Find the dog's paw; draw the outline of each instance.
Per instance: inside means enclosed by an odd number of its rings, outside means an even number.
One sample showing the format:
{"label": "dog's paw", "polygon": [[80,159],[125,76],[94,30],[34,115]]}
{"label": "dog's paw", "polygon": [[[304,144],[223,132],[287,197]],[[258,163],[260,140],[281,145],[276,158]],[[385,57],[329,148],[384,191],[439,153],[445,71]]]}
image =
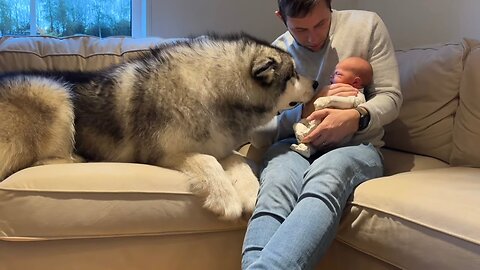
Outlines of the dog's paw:
{"label": "dog's paw", "polygon": [[251,216],[255,208],[256,204],[259,187],[259,183],[258,180],[254,180],[256,181],[249,181],[248,184],[244,183],[242,188],[241,191],[239,190],[240,199],[242,203],[243,211],[243,215],[247,216]]}
{"label": "dog's paw", "polygon": [[256,173],[258,172],[258,168],[254,161],[249,160],[242,156],[234,154],[221,161],[221,163],[225,170],[225,172],[236,191],[242,206],[243,212],[243,216],[250,216],[255,208],[257,196],[259,188],[259,182]]}
{"label": "dog's paw", "polygon": [[259,181],[254,172],[248,165],[244,165],[241,174],[238,169],[236,172],[240,174],[229,174],[233,178],[232,180],[241,202],[242,203],[243,213],[244,216],[249,216],[253,213],[256,203],[259,187]]}
{"label": "dog's paw", "polygon": [[204,207],[217,215],[218,215],[220,219],[227,220],[235,220],[240,218],[242,214],[242,204],[237,194],[230,194],[225,196],[221,196],[210,194],[205,198]]}

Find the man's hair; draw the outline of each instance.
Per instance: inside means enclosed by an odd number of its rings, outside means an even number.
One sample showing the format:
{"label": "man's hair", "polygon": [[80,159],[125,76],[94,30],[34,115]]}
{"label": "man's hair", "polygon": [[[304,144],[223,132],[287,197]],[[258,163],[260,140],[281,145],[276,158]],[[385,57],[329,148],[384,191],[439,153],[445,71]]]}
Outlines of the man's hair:
{"label": "man's hair", "polygon": [[305,17],[319,2],[324,1],[329,9],[331,10],[331,0],[278,0],[278,8],[284,22],[286,22],[286,16],[290,17],[299,18]]}

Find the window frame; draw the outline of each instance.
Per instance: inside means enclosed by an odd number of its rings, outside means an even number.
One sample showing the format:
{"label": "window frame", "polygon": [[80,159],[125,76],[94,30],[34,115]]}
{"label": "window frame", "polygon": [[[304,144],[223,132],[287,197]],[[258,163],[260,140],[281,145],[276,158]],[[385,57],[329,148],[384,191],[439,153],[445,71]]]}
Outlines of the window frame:
{"label": "window frame", "polygon": [[134,38],[139,38],[146,37],[147,35],[147,5],[152,0],[130,0],[132,1],[131,20],[131,36]]}

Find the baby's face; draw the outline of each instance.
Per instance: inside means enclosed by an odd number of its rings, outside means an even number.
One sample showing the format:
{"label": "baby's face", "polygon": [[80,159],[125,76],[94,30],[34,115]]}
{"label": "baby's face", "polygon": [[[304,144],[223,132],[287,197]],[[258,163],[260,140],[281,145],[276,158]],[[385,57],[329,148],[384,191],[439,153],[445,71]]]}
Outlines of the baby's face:
{"label": "baby's face", "polygon": [[333,74],[331,75],[330,80],[331,83],[338,83],[353,84],[356,76],[355,75],[351,70],[343,68],[339,65],[338,64]]}

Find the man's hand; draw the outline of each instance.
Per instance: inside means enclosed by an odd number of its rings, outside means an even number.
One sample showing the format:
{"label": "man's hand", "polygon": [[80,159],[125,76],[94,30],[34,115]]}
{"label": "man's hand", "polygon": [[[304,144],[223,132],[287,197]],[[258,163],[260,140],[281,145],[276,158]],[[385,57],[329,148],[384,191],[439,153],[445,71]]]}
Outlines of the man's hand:
{"label": "man's hand", "polygon": [[332,96],[357,96],[359,92],[359,90],[352,86],[348,84],[341,83],[338,83],[334,84],[328,85],[322,88],[309,102],[305,104],[302,113],[302,118],[305,118],[309,116],[315,109],[313,104],[315,100],[319,97]]}
{"label": "man's hand", "polygon": [[318,148],[330,147],[338,145],[345,137],[355,134],[354,133],[358,130],[360,114],[354,109],[321,109],[313,112],[307,119],[309,121],[315,120],[321,123],[305,137],[302,142],[305,143],[309,143]]}
{"label": "man's hand", "polygon": [[305,137],[302,142],[305,143],[310,143],[317,148],[330,147],[337,145],[346,137],[354,134],[358,129],[359,119],[360,115],[355,109],[325,109],[314,111],[313,103],[316,98],[320,97],[336,95],[337,96],[356,96],[359,92],[359,90],[350,85],[341,83],[327,85],[308,103],[304,107],[302,114],[302,118],[307,118],[308,121],[317,120],[315,121],[321,123]]}

